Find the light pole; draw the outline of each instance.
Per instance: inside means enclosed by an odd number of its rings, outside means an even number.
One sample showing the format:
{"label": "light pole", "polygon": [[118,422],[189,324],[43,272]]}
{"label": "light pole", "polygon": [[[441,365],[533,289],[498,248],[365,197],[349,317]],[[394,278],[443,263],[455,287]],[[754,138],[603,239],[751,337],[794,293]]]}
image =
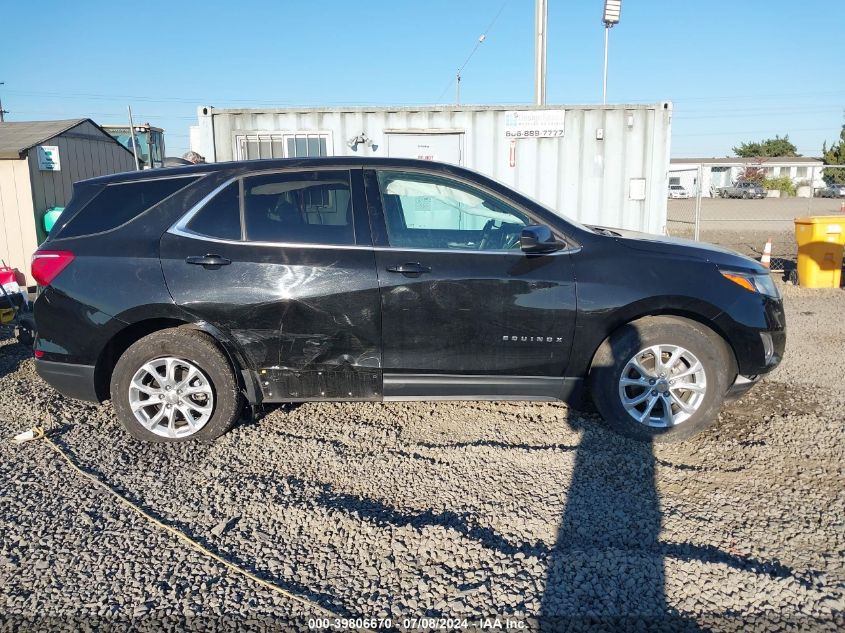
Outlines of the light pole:
{"label": "light pole", "polygon": [[607,86],[608,56],[609,30],[619,22],[621,13],[621,4],[622,0],[605,0],[604,6],[603,21],[605,28],[604,59],[603,84],[603,104],[607,104]]}
{"label": "light pole", "polygon": [[535,19],[535,105],[544,105],[546,100],[546,65],[547,31],[547,0],[536,0]]}
{"label": "light pole", "polygon": [[[0,99],[0,123],[4,123],[4,115],[9,112],[5,110],[4,110],[2,106],[2,99]],[[5,82],[0,82],[0,86],[6,85],[5,84]]]}

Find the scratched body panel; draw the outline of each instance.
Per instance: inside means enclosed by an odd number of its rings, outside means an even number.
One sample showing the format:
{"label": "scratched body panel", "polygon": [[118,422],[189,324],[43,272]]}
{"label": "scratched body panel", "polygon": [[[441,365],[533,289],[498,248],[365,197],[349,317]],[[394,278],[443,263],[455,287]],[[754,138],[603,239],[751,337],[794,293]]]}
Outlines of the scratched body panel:
{"label": "scratched body panel", "polygon": [[366,370],[369,381],[372,371],[381,368],[379,295],[373,252],[368,249],[347,249],[293,248],[242,243],[214,243],[214,253],[232,260],[231,264],[214,268],[185,264],[185,257],[200,252],[208,245],[201,240],[167,233],[161,241],[161,261],[168,287],[176,303],[195,318],[208,321],[240,344],[252,371],[272,370],[272,375],[283,376],[291,372],[328,372],[333,375]]}

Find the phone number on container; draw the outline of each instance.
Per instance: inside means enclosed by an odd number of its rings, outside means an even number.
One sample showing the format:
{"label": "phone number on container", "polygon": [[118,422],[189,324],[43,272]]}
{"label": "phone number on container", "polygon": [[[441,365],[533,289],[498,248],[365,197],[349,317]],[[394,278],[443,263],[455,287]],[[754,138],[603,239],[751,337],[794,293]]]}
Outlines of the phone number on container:
{"label": "phone number on container", "polygon": [[[314,630],[341,629],[394,629],[394,621],[388,618],[309,618],[308,623],[308,628]],[[450,618],[405,618],[395,623],[405,629],[447,630],[465,629],[469,627],[468,619]]]}
{"label": "phone number on container", "polygon": [[507,131],[505,133],[506,138],[530,138],[539,137],[543,138],[564,136],[564,131],[559,129],[536,129],[534,130],[529,130]]}

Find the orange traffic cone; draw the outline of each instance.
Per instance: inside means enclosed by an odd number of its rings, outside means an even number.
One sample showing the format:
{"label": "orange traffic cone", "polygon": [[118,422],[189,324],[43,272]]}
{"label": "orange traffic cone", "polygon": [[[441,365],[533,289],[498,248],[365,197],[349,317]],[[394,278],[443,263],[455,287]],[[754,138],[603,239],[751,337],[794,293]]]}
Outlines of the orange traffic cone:
{"label": "orange traffic cone", "polygon": [[845,213],[845,201],[842,201],[840,207],[840,212],[841,212]]}
{"label": "orange traffic cone", "polygon": [[761,258],[760,263],[767,268],[770,268],[771,257],[772,247],[772,242],[770,237],[766,243],[764,247],[763,253]]}

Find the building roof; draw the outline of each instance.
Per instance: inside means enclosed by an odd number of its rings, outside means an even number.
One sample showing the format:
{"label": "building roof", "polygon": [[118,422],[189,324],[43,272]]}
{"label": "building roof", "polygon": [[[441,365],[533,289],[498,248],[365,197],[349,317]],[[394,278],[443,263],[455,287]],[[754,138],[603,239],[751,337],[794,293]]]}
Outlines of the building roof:
{"label": "building roof", "polygon": [[801,163],[814,164],[824,164],[820,158],[801,156],[796,157],[765,157],[743,158],[738,157],[682,158],[671,158],[669,163],[678,164],[683,164],[685,163],[696,164],[782,164],[786,163],[791,164]]}
{"label": "building roof", "polygon": [[41,144],[70,130],[87,121],[102,132],[108,139],[112,139],[116,144],[121,145],[90,119],[84,118],[63,120],[15,122],[6,122],[0,123],[0,159],[18,159],[23,158],[26,151],[35,146]]}

